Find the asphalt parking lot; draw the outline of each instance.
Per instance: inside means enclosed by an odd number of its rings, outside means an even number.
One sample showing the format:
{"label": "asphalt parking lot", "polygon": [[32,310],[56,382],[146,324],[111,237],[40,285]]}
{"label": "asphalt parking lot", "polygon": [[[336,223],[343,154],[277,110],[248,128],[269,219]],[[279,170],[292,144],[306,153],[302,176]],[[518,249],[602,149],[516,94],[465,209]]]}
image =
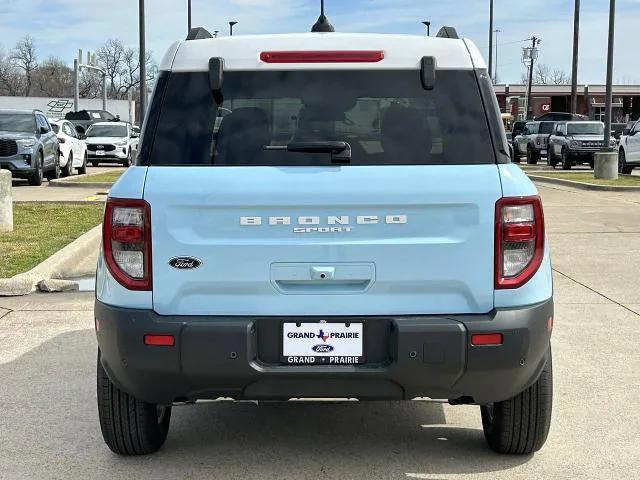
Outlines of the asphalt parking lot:
{"label": "asphalt parking lot", "polygon": [[248,403],[217,403],[174,409],[169,439],[158,455],[142,458],[120,458],[111,453],[102,442],[95,403],[95,346],[91,293],[44,295],[0,300],[0,479],[168,478],[275,479],[334,478],[347,479],[531,479],[628,479],[640,477],[640,355],[637,348],[637,334],[640,323],[640,248],[640,193],[594,193],[562,187],[540,187],[555,270],[556,319],[553,342],[555,395],[552,429],[547,445],[537,455],[521,457],[500,456],[489,451],[484,443],[478,407],[453,407],[437,403],[357,403],[313,405],[298,403],[257,405]]}

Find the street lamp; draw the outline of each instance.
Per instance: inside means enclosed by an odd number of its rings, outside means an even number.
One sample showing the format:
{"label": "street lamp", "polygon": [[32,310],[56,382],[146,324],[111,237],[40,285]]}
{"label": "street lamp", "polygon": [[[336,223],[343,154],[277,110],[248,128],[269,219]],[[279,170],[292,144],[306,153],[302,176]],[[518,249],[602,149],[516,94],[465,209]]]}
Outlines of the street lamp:
{"label": "street lamp", "polygon": [[219,30],[214,30],[213,34],[215,39],[216,37],[217,39],[219,32]]}
{"label": "street lamp", "polygon": [[580,6],[580,0],[575,0],[574,23],[573,53],[572,66],[571,95],[571,112],[575,114],[577,111],[577,87],[578,65],[579,43]]}
{"label": "street lamp", "polygon": [[610,145],[612,114],[612,93],[613,73],[614,51],[615,27],[615,18],[616,0],[610,0],[609,26],[608,43],[607,69],[606,86],[605,111],[604,151],[612,152],[613,150]]}
{"label": "street lamp", "polygon": [[493,70],[493,36],[494,30],[493,26],[494,22],[494,0],[490,0],[490,8],[489,31],[489,51],[488,70],[490,78]]}
{"label": "street lamp", "polygon": [[420,22],[425,25],[427,30],[427,36],[430,36],[430,28],[431,22],[429,21],[422,21],[424,22]]}
{"label": "street lamp", "polygon": [[229,22],[230,30],[230,36],[233,36],[233,30],[235,25],[239,23],[240,22],[235,21],[231,21]]}
{"label": "street lamp", "polygon": [[[523,53],[522,60],[526,67],[528,66],[528,91],[526,99],[525,114],[526,120],[530,119],[530,111],[533,112],[532,103],[532,96],[533,74],[534,64],[538,57],[538,49],[537,47],[542,41],[538,38],[534,36],[528,40],[532,41],[532,47],[523,47]],[[529,65],[526,65],[528,61]]]}

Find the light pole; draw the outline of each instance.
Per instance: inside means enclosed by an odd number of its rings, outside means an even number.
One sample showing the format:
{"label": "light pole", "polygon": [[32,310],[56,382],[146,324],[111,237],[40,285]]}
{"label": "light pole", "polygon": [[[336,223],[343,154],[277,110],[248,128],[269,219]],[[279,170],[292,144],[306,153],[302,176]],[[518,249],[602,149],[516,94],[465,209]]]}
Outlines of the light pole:
{"label": "light pole", "polygon": [[612,93],[613,73],[614,51],[615,29],[615,18],[616,0],[610,0],[609,28],[608,43],[607,71],[606,82],[605,116],[604,147],[603,151],[611,152],[613,150],[610,144],[612,116]]}
{"label": "light pole", "polygon": [[501,31],[500,29],[496,29],[495,31],[494,29],[495,37],[495,74],[493,78],[493,83],[497,85],[498,79],[498,34],[502,32]]}
{"label": "light pole", "polygon": [[489,32],[489,51],[488,70],[490,78],[493,70],[493,36],[494,30],[493,26],[494,20],[494,0],[490,0],[490,9]]}
{"label": "light pole", "polygon": [[192,0],[187,0],[188,2],[188,32],[190,32],[192,28]]}
{"label": "light pole", "polygon": [[427,30],[427,36],[430,36],[430,28],[431,22],[429,21],[423,21],[422,24],[424,24]]}
{"label": "light pole", "polygon": [[240,22],[235,21],[231,21],[229,22],[230,30],[230,36],[233,36],[233,30],[235,25],[239,23]]}
{"label": "light pole", "polygon": [[577,87],[578,65],[579,41],[580,6],[580,0],[575,0],[574,23],[573,53],[572,66],[571,101],[571,112],[575,114],[577,111]]}
{"label": "light pole", "polygon": [[145,7],[144,0],[139,0],[139,51],[140,55],[139,59],[140,65],[140,115],[139,124],[142,126],[145,114],[147,100],[146,97],[147,90],[146,83],[146,56],[145,33]]}
{"label": "light pole", "polygon": [[525,116],[526,119],[530,119],[530,112],[533,113],[532,100],[533,72],[535,60],[537,59],[538,53],[537,45],[541,43],[540,39],[535,36],[527,40],[532,40],[532,47],[523,47],[523,54],[522,61],[526,66],[529,60],[528,85],[528,91],[526,99]]}

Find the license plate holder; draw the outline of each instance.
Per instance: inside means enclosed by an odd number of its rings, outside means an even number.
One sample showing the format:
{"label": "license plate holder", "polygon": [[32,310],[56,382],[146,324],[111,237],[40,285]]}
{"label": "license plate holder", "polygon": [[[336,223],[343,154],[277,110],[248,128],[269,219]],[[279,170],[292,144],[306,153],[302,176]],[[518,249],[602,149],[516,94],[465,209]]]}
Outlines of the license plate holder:
{"label": "license plate holder", "polygon": [[97,156],[103,156],[105,155],[105,151],[103,150],[97,150],[96,153]]}
{"label": "license plate holder", "polygon": [[364,322],[335,322],[317,321],[291,322],[284,321],[281,327],[281,363],[289,365],[357,365],[365,362],[364,347]]}

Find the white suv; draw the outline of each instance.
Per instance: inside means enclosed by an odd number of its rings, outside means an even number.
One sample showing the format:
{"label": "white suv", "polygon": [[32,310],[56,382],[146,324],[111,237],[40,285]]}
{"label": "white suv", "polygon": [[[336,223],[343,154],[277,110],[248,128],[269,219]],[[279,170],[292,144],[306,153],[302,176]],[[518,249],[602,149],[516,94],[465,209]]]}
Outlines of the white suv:
{"label": "white suv", "polygon": [[88,157],[93,166],[97,166],[100,162],[115,163],[120,163],[127,168],[132,165],[137,149],[139,135],[135,133],[131,124],[124,122],[100,122],[92,125],[87,131],[86,136],[86,140],[88,152]]}
{"label": "white suv", "polygon": [[633,168],[640,167],[640,121],[639,119],[631,129],[628,134],[623,136],[620,141],[619,154],[619,172],[625,174],[631,174],[633,169]]}
{"label": "white suv", "polygon": [[73,170],[77,169],[79,174],[85,174],[87,165],[87,146],[83,139],[83,135],[78,133],[72,123],[66,120],[50,121],[50,123],[57,136],[59,142],[60,158],[60,165],[62,172],[62,176],[65,177],[73,175]]}

